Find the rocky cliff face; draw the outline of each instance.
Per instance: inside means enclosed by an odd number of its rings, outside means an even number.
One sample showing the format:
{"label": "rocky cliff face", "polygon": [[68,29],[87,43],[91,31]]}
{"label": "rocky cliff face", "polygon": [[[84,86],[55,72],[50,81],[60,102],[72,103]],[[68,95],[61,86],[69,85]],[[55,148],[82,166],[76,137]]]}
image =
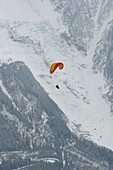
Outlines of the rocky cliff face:
{"label": "rocky cliff face", "polygon": [[4,63],[0,68],[0,161],[1,159],[0,166],[1,169],[16,169],[19,167],[23,169],[37,169],[49,170],[54,169],[58,170],[77,169],[82,169],[86,170],[95,169],[93,170],[100,169],[105,170],[113,168],[112,159],[113,159],[113,155],[112,151],[102,147],[100,147],[93,143],[84,139],[78,137],[71,132],[67,126],[68,121],[66,117],[62,111],[58,107],[49,97],[47,93],[43,89],[40,84],[36,81],[31,72],[26,65],[22,62],[16,62],[8,65]]}
{"label": "rocky cliff face", "polygon": [[113,81],[112,70],[113,72],[113,50],[112,46],[113,34],[113,11],[112,9],[113,5],[113,1],[111,0],[105,1],[107,0],[101,1],[91,0],[73,1],[69,0],[63,1],[51,0],[55,6],[56,11],[60,12],[62,15],[64,24],[67,25],[69,32],[70,35],[66,35],[66,33],[63,33],[62,36],[69,44],[74,44],[77,48],[78,50],[83,51],[84,51],[85,56],[89,58],[92,56],[93,66],[94,71],[96,74],[99,70],[100,71],[106,79],[109,87],[108,93],[104,94],[104,98],[106,95],[108,99],[111,103],[111,112],[113,111],[113,107],[112,103],[113,97],[112,91]]}
{"label": "rocky cliff face", "polygon": [[[66,26],[67,24],[67,28],[68,26],[70,37],[69,35],[68,43],[73,44],[80,50],[86,52],[87,52],[87,43],[92,39],[94,30],[94,23],[93,18],[96,12],[98,4],[98,2],[95,3],[93,0],[92,2],[81,0],[83,1],[72,1],[69,0],[65,1],[51,1],[55,3],[56,9],[57,11],[62,13],[63,17],[63,21]],[[66,38],[66,36],[64,33],[64,38]]]}
{"label": "rocky cliff face", "polygon": [[74,1],[68,0],[64,1],[51,0],[55,6],[56,11],[62,13],[63,21],[66,26],[67,24],[68,30],[69,28],[70,38],[74,39],[73,40],[73,42],[76,46],[76,44],[87,51],[88,50],[87,46],[89,42],[90,44],[90,40],[94,38],[95,28],[99,30],[102,30],[102,26],[106,23],[107,26],[108,22],[112,20],[112,8],[113,4],[112,0],[106,1],[106,0],[102,2],[103,1],[89,0]]}
{"label": "rocky cliff face", "polygon": [[95,72],[96,72],[100,71],[98,72],[104,73],[102,74],[106,77],[108,86],[109,86],[109,90],[108,91],[105,95],[104,98],[106,95],[111,103],[111,112],[113,112],[113,87],[112,89],[113,83],[113,73],[112,75],[113,71],[113,46],[112,48],[113,40],[113,21],[109,23],[109,25],[108,25],[106,30],[104,30],[103,36],[101,40],[98,43],[96,48],[95,53],[93,58],[94,66],[93,68]]}

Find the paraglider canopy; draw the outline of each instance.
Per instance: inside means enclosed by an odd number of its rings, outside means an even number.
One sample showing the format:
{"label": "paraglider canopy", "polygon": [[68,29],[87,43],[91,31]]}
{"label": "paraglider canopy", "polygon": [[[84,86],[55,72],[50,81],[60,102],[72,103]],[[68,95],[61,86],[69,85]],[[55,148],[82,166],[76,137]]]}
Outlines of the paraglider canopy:
{"label": "paraglider canopy", "polygon": [[54,73],[54,72],[57,68],[58,66],[60,70],[62,70],[64,66],[64,64],[60,62],[56,63],[53,63],[50,68],[50,74]]}

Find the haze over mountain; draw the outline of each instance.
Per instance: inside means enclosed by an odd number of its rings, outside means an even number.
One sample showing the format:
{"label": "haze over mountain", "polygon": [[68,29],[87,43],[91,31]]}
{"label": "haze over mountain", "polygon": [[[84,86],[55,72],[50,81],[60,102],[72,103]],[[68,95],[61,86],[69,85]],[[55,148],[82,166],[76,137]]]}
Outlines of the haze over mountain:
{"label": "haze over mountain", "polygon": [[[12,62],[11,59],[14,61],[24,61],[27,66],[29,67],[36,79],[42,86],[66,116],[69,120],[68,127],[76,134],[81,137],[92,140],[98,144],[104,146],[113,150],[112,129],[113,131],[113,55],[113,49],[112,45],[113,39],[113,1],[111,0],[98,1],[94,0],[80,0],[76,1],[66,0],[61,1],[55,0],[46,0],[46,2],[42,0],[0,0],[0,57],[1,63]],[[62,61],[66,67],[61,71],[57,70],[53,75],[48,74],[51,63],[58,61]],[[61,89],[57,90],[55,87],[57,83]]]}

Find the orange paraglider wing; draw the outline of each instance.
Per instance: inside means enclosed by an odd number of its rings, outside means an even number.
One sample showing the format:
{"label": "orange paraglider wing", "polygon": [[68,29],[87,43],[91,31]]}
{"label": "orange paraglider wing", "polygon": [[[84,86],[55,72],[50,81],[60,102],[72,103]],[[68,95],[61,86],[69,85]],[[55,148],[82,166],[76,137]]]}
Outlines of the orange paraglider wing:
{"label": "orange paraglider wing", "polygon": [[60,63],[53,63],[50,68],[50,74],[52,74],[57,68],[58,66],[60,70],[63,69],[64,66],[63,63],[59,62]]}

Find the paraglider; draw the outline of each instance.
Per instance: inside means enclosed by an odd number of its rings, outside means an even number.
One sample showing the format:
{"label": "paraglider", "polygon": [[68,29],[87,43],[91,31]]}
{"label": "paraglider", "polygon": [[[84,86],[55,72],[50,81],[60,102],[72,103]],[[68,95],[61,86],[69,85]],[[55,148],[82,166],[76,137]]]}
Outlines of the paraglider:
{"label": "paraglider", "polygon": [[50,68],[50,74],[54,73],[54,72],[57,68],[58,66],[60,70],[62,70],[64,66],[64,64],[60,62],[56,63],[53,63]]}
{"label": "paraglider", "polygon": [[60,88],[57,84],[56,87],[57,89],[61,89]]}
{"label": "paraglider", "polygon": [[[58,66],[60,70],[62,70],[64,66],[64,64],[60,62],[56,63],[53,63],[50,68],[50,72],[49,70],[50,74],[53,74],[54,72],[57,68]],[[61,89],[60,88],[57,84],[56,87],[57,89]]]}

